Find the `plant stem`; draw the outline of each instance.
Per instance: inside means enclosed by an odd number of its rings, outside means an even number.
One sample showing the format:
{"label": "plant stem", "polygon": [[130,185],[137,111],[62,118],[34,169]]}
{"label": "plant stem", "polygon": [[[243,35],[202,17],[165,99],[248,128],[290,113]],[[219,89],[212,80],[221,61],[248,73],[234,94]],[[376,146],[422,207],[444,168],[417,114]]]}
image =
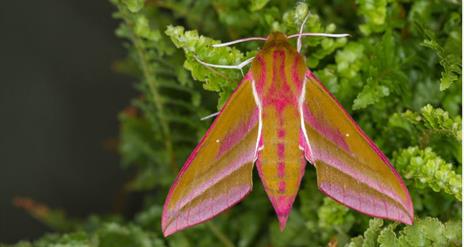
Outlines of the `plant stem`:
{"label": "plant stem", "polygon": [[153,102],[157,110],[158,119],[159,119],[164,139],[164,142],[169,162],[175,168],[175,164],[174,160],[172,144],[171,135],[171,131],[165,114],[161,96],[158,91],[158,87],[155,79],[153,75],[155,74],[153,70],[149,67],[148,61],[145,55],[140,39],[134,36],[135,40],[133,40],[142,68],[144,76],[149,87],[153,98]]}
{"label": "plant stem", "polygon": [[[155,72],[152,66],[150,66],[150,62],[145,53],[144,45],[142,39],[136,35],[131,31],[130,38],[132,42],[137,53],[138,59],[140,63],[143,75],[150,89],[154,105],[157,110],[157,116],[160,123],[162,133],[164,141],[164,145],[166,150],[168,161],[174,171],[178,169],[177,168],[175,161],[173,149],[171,131],[168,120],[166,117],[161,96],[158,90],[158,86],[155,77]],[[127,26],[132,30],[134,26],[129,17],[127,11],[119,9],[124,16],[124,20]]]}

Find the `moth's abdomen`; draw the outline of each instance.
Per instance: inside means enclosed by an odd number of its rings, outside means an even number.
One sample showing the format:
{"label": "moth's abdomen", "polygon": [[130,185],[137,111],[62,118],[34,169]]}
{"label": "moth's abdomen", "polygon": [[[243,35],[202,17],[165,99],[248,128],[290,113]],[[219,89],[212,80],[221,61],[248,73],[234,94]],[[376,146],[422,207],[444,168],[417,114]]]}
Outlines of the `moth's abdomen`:
{"label": "moth's abdomen", "polygon": [[266,192],[278,216],[281,228],[282,230],[285,225],[293,203],[297,194],[304,171],[306,162],[302,151],[299,146],[300,126],[300,119],[297,109],[291,105],[287,105],[280,110],[276,107],[265,108],[263,112],[263,123],[261,139],[261,149],[258,154],[257,167],[258,171]]}

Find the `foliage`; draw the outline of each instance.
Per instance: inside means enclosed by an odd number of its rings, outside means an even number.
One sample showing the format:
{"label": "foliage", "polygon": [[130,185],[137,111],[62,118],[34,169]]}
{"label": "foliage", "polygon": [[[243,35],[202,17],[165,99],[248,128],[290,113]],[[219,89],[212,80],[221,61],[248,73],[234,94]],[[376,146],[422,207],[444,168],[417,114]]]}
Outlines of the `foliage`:
{"label": "foliage", "polygon": [[461,235],[462,229],[461,222],[449,221],[444,224],[437,219],[428,217],[423,219],[417,219],[414,225],[404,227],[401,231],[395,231],[395,229],[399,227],[397,223],[389,224],[383,227],[383,221],[379,219],[374,219],[370,220],[368,229],[364,232],[363,236],[359,236],[352,239],[350,243],[345,246],[350,247],[362,247],[377,246],[386,247],[429,246],[461,246]]}
{"label": "foliage", "polygon": [[424,150],[422,150],[417,147],[410,147],[410,148],[402,150],[395,156],[393,161],[396,165],[397,170],[407,179],[414,179],[417,187],[428,186],[438,192],[442,190],[447,193],[453,195],[456,199],[461,200],[462,190],[462,180],[461,175],[457,175],[454,170],[453,166],[442,159],[428,147]]}
{"label": "foliage", "polygon": [[107,247],[123,247],[132,246],[155,247],[164,247],[165,245],[162,239],[154,233],[143,231],[140,227],[133,225],[122,225],[115,223],[109,223],[103,225],[97,230],[92,233],[87,233],[82,231],[78,231],[71,233],[59,235],[55,234],[50,234],[33,243],[24,241],[17,244],[14,246],[21,247],[30,247],[34,246],[41,247],[61,247],[65,246],[88,247],[96,246]]}
{"label": "foliage", "polygon": [[[30,212],[40,220],[65,233],[47,235],[33,242],[20,242],[16,246],[298,246],[389,246],[460,246],[461,202],[461,90],[462,86],[461,61],[461,3],[457,1],[417,0],[375,0],[333,1],[310,0],[304,2],[285,0],[177,0],[111,0],[115,7],[114,17],[121,23],[116,32],[127,49],[127,57],[116,63],[118,72],[132,75],[136,80],[140,95],[120,115],[120,151],[125,169],[137,172],[127,185],[127,194],[137,190],[144,195],[144,206],[131,218],[93,216],[83,220],[67,220],[64,214],[42,214],[39,218],[30,207]],[[235,65],[254,55],[260,47],[261,42],[249,42],[222,48],[212,48],[213,44],[244,37],[265,36],[272,31],[281,31],[289,34],[296,33],[306,15],[310,15],[303,31],[310,32],[351,33],[351,37],[342,39],[322,38],[307,38],[303,40],[302,52],[308,65],[392,161],[406,182],[412,196],[417,217],[414,226],[405,226],[370,218],[338,204],[318,191],[314,169],[309,165],[286,229],[280,232],[275,215],[259,182],[255,183],[254,191],[246,200],[213,220],[164,239],[160,232],[161,208],[170,185],[184,161],[208,126],[209,121],[200,121],[201,117],[218,111],[243,76],[239,70],[214,69],[201,65],[196,59],[209,63]],[[58,215],[59,225],[49,218]]]}
{"label": "foliage", "polygon": [[439,154],[449,159],[455,159],[461,164],[461,153],[462,129],[460,116],[450,117],[449,113],[439,108],[434,108],[430,105],[426,105],[421,109],[419,113],[407,110],[405,112],[393,114],[388,120],[388,126],[387,130],[388,134],[395,133],[390,140],[396,143],[397,148],[416,145],[422,148],[431,147],[439,152]]}

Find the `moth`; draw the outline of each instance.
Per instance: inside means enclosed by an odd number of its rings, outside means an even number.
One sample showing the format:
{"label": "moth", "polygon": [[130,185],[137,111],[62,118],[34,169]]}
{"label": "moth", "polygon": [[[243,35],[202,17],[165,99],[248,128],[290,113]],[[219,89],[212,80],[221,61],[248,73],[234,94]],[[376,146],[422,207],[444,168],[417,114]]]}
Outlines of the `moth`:
{"label": "moth", "polygon": [[[254,58],[245,62],[251,63],[251,67],[233,93],[222,108],[209,129],[188,158],[169,191],[164,205],[161,226],[165,237],[178,231],[208,220],[241,201],[252,189],[252,173],[255,164],[266,193],[276,213],[281,230],[284,229],[308,162],[316,168],[318,189],[336,201],[350,208],[371,216],[412,224],[414,216],[413,205],[408,191],[403,181],[386,157],[309,69],[305,65],[305,59],[300,53],[302,36],[337,36],[328,34],[302,33],[302,28],[298,34],[287,36],[279,32],[273,32],[265,38],[250,38],[224,44],[225,45],[251,40],[265,40],[264,45]],[[289,38],[298,38],[296,50],[288,41]]]}

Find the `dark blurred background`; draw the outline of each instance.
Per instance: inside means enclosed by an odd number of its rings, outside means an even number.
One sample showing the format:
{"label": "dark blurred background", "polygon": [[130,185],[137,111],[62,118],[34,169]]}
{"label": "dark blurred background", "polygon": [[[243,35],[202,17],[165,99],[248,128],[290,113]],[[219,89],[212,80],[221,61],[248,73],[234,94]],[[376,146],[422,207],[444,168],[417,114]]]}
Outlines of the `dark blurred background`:
{"label": "dark blurred background", "polygon": [[111,16],[113,9],[109,1],[57,0],[36,1],[3,1],[0,10],[0,64],[1,78],[0,101],[0,242],[12,243],[22,239],[34,239],[50,230],[22,210],[13,206],[12,201],[15,196],[28,197],[46,204],[53,208],[62,208],[71,217],[84,217],[91,213],[108,213],[112,211],[115,198],[123,183],[125,176],[120,168],[118,155],[108,149],[114,148],[118,132],[117,114],[128,104],[135,93],[131,79],[115,73],[110,69],[113,61],[124,56],[125,52],[114,32],[117,22]]}

